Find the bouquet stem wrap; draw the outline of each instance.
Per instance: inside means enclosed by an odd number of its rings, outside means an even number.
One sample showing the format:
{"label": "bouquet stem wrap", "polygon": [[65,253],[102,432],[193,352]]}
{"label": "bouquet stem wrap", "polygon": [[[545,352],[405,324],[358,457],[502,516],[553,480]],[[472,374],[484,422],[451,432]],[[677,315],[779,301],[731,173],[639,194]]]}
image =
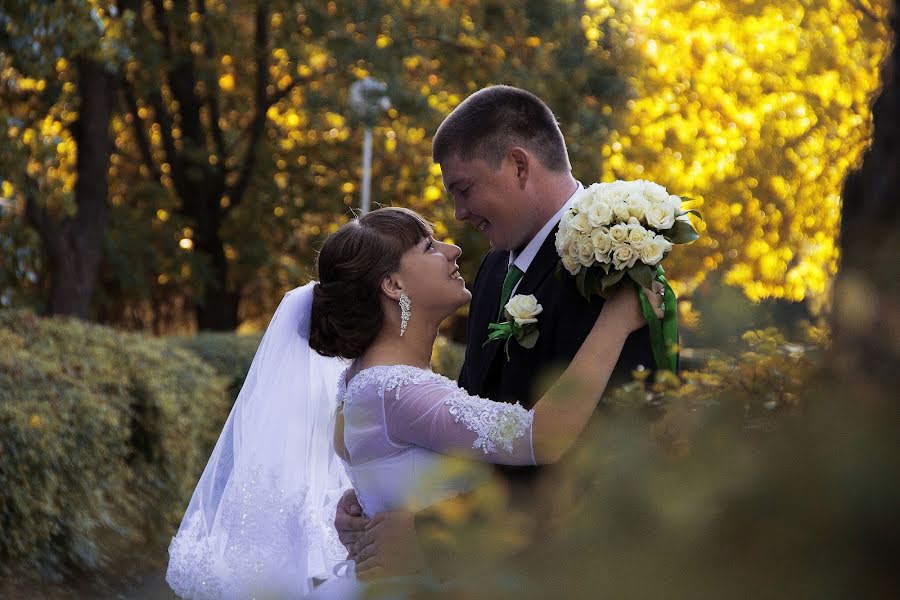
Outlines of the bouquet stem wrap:
{"label": "bouquet stem wrap", "polygon": [[639,295],[642,312],[648,324],[652,351],[657,370],[668,370],[674,373],[677,372],[678,358],[678,345],[679,341],[677,321],[677,299],[675,294],[665,277],[661,266],[657,266],[655,279],[663,285],[664,291],[664,317],[661,321],[657,317],[643,288],[639,288]]}

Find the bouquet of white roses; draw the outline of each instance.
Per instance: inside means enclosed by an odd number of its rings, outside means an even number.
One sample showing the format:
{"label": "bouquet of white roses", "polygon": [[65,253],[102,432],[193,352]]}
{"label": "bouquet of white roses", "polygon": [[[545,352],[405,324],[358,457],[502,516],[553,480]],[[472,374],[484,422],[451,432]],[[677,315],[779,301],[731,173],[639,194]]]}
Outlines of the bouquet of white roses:
{"label": "bouquet of white roses", "polygon": [[[669,194],[663,186],[645,180],[593,184],[579,193],[570,209],[563,214],[556,236],[556,248],[561,260],[561,267],[575,277],[578,292],[588,300],[594,295],[606,296],[627,278],[650,290],[655,279],[663,284],[666,316],[662,324],[655,317],[646,297],[641,293],[645,314],[651,327],[651,337],[658,368],[669,368],[674,371],[677,360],[677,325],[675,321],[675,296],[665,279],[660,264],[675,244],[690,243],[698,238],[698,234],[686,216],[691,213],[701,216],[694,210],[682,210],[682,197]],[[654,331],[657,326],[663,331]]]}

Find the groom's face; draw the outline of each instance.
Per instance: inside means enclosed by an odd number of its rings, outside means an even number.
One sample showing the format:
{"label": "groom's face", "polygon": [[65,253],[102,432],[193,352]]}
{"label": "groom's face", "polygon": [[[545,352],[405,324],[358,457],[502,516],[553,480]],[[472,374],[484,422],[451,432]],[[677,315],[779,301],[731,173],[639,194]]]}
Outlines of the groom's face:
{"label": "groom's face", "polygon": [[456,220],[468,223],[481,232],[488,238],[493,248],[508,250],[520,250],[527,242],[529,227],[525,224],[527,200],[516,174],[516,165],[505,159],[496,170],[483,159],[464,160],[454,156],[441,163],[442,176],[445,188],[453,199]]}

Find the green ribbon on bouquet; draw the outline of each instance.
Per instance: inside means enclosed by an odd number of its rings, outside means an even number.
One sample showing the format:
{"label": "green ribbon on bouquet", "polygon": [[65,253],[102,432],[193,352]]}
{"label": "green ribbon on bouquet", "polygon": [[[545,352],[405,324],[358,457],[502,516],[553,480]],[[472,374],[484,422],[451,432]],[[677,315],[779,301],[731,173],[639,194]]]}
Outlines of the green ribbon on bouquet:
{"label": "green ribbon on bouquet", "polygon": [[664,276],[664,272],[661,266],[657,266],[655,280],[661,283],[664,288],[664,319],[658,319],[643,288],[639,288],[639,295],[642,312],[649,328],[652,351],[657,370],[668,370],[675,373],[677,368],[678,354],[677,297]]}

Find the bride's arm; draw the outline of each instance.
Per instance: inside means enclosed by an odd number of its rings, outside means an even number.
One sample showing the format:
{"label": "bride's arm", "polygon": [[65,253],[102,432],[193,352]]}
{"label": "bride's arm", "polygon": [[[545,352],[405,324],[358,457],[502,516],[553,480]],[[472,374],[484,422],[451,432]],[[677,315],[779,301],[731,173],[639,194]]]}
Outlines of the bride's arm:
{"label": "bride's arm", "polygon": [[464,454],[473,458],[500,464],[523,465],[556,462],[579,435],[600,399],[629,334],[644,325],[636,294],[632,288],[625,288],[606,302],[594,327],[567,369],[554,386],[528,411],[518,404],[501,403],[470,395],[451,383],[438,381],[410,382],[385,393],[385,418],[388,437],[397,444],[413,444],[443,453]]}
{"label": "bride's arm", "polygon": [[[637,293],[629,286],[623,286],[606,301],[594,326],[566,370],[555,383],[535,404],[532,434],[532,445],[536,464],[555,463],[572,444],[588,422],[605,390],[626,340],[631,333],[647,324],[641,313]],[[660,296],[653,293],[647,293],[652,302]],[[662,311],[655,307],[658,317],[662,319]]]}

